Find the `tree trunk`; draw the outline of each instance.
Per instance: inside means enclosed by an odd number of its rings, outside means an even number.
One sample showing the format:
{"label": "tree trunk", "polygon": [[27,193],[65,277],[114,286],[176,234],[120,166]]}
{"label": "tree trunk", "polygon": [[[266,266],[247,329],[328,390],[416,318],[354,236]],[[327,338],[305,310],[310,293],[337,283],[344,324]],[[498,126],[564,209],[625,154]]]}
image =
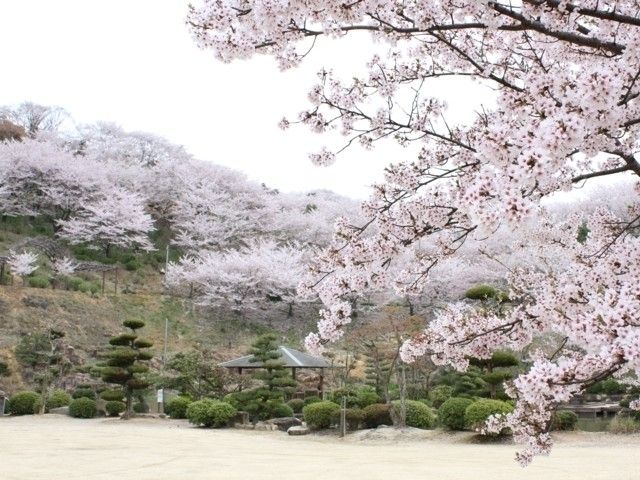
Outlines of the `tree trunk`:
{"label": "tree trunk", "polygon": [[126,402],[126,408],[124,413],[122,416],[123,419],[130,419],[133,413],[133,396],[131,391],[129,388],[125,388]]}

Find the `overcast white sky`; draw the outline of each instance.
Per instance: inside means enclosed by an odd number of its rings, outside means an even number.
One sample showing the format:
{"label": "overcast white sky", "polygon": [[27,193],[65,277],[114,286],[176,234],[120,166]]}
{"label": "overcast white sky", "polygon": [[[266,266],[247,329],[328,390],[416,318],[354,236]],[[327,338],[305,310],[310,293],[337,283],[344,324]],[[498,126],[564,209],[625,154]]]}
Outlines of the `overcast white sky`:
{"label": "overcast white sky", "polygon": [[[326,168],[313,167],[306,156],[325,142],[302,126],[283,132],[276,126],[282,115],[293,117],[307,105],[306,95],[320,67],[325,66],[348,72],[356,65],[364,64],[373,48],[367,35],[352,43],[341,42],[339,47],[326,40],[320,42],[307,63],[294,71],[280,72],[273,59],[265,57],[229,64],[218,63],[211,52],[200,51],[192,41],[184,24],[187,1],[181,0],[0,0],[0,44],[2,48],[2,73],[0,77],[0,105],[16,104],[26,100],[65,108],[78,122],[112,121],[126,129],[152,132],[184,146],[197,157],[241,170],[251,178],[284,191],[297,191],[324,188],[357,198],[366,198],[369,185],[381,179],[383,166],[411,154],[400,148],[377,149],[369,153],[356,148],[340,158],[336,165]],[[446,92],[452,110],[467,110],[477,91],[456,88]]]}

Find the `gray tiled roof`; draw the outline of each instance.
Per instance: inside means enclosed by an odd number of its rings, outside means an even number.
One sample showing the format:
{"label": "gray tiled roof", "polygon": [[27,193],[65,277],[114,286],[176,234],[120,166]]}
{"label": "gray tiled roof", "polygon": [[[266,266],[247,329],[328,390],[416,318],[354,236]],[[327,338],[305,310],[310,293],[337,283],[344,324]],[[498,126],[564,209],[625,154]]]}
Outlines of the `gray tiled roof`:
{"label": "gray tiled roof", "polygon": [[[279,346],[280,355],[280,359],[284,362],[286,367],[311,368],[329,368],[330,364],[324,358],[312,356],[289,347]],[[252,355],[247,355],[220,364],[220,366],[230,368],[262,368],[262,362],[251,362]]]}

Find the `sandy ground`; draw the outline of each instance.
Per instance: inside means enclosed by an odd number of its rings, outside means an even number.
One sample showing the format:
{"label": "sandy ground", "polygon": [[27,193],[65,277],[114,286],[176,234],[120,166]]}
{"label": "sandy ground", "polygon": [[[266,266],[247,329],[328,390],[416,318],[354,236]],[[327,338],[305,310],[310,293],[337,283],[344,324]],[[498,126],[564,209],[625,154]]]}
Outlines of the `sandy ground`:
{"label": "sandy ground", "polygon": [[532,466],[522,470],[513,460],[514,444],[474,444],[468,434],[458,435],[437,431],[399,433],[395,430],[359,432],[343,440],[330,435],[291,437],[281,432],[257,432],[241,430],[210,430],[194,428],[181,421],[138,419],[127,422],[109,419],[79,420],[54,415],[0,418],[0,480],[147,480],[326,479],[375,480],[379,479],[490,480],[536,479],[541,480],[640,480],[640,436],[618,436],[580,432],[561,435],[551,456],[536,459]]}

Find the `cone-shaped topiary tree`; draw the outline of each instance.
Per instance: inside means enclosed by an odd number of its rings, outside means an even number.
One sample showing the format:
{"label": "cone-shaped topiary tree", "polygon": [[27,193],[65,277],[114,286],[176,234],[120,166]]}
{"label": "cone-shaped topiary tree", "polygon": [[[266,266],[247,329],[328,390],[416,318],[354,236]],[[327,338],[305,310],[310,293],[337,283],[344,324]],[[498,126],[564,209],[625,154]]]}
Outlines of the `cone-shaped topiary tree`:
{"label": "cone-shaped topiary tree", "polygon": [[152,358],[152,354],[146,350],[154,344],[146,340],[138,338],[137,331],[146,324],[140,320],[126,320],[122,324],[131,331],[114,337],[109,340],[110,347],[106,354],[107,359],[106,366],[102,368],[101,376],[104,382],[122,385],[124,391],[126,408],[121,418],[129,419],[133,411],[133,398],[135,393],[148,387],[150,383],[141,377],[150,368],[143,362],[147,362]]}

